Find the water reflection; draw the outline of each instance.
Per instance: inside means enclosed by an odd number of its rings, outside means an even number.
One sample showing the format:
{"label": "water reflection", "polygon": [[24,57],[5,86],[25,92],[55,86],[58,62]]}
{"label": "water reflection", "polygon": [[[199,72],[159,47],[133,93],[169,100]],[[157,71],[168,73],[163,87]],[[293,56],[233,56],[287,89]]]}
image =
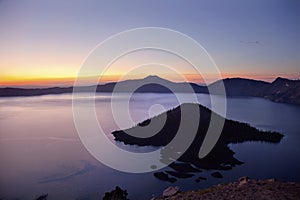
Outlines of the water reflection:
{"label": "water reflection", "polygon": [[[81,143],[75,129],[72,116],[71,95],[47,95],[36,97],[20,97],[0,98],[0,156],[1,160],[0,173],[0,198],[7,199],[18,199],[32,200],[38,195],[49,193],[48,199],[99,199],[106,191],[110,191],[117,185],[127,189],[131,199],[150,199],[153,194],[160,195],[162,190],[171,184],[170,183],[157,180],[152,173],[142,174],[129,174],[116,171],[103,165],[90,156]],[[298,122],[300,118],[300,107],[286,104],[281,104],[258,98],[228,98],[228,118],[249,123],[252,126],[262,129],[282,132],[285,136],[278,145],[249,142],[238,144],[230,144],[229,148],[237,153],[233,156],[246,164],[236,166],[232,170],[222,171],[223,179],[217,179],[210,176],[213,171],[205,170],[201,171],[201,177],[207,177],[206,181],[197,182],[186,179],[179,179],[175,184],[179,186],[184,190],[191,189],[198,189],[222,182],[232,181],[246,174],[252,178],[267,178],[276,177],[283,180],[300,181],[300,157],[294,155],[299,155],[300,128]],[[178,106],[176,99],[170,94],[136,94],[131,105],[131,114],[136,123],[151,117],[148,110],[153,104],[163,104],[166,110]],[[96,109],[98,118],[106,134],[112,139],[111,132],[119,129],[114,122],[110,109],[110,94],[100,94],[96,100]],[[69,176],[85,168],[81,160],[87,161],[96,168],[62,180],[43,183],[37,183],[42,179],[54,175]],[[200,103],[209,107],[209,95],[198,94]],[[183,166],[173,166],[174,169],[168,167],[163,171],[175,171]],[[138,146],[126,147],[132,151],[141,151]],[[82,104],[84,104],[86,96],[82,96]],[[67,166],[64,170],[61,166]],[[195,175],[194,180],[199,178]]]}

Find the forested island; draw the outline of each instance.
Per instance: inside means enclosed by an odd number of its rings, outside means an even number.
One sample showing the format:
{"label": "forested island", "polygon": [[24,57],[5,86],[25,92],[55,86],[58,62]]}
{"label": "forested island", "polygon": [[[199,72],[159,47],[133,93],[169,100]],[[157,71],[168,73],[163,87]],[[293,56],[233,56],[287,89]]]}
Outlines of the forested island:
{"label": "forested island", "polygon": [[[207,132],[212,115],[217,118],[223,118],[209,109],[199,104],[189,104],[187,103],[152,118],[144,121],[131,128],[124,130],[114,131],[113,133],[115,140],[129,145],[152,146],[166,146],[175,136],[179,127],[181,116],[181,109],[199,109],[200,115],[198,130],[196,136],[186,152],[182,153],[178,160],[180,162],[175,162],[170,165],[173,171],[158,172],[154,173],[154,176],[159,179],[174,182],[179,178],[187,178],[192,177],[194,173],[200,172],[203,170],[229,170],[236,166],[244,163],[234,157],[234,153],[228,146],[228,144],[235,143],[239,143],[251,141],[274,143],[279,143],[283,137],[282,133],[259,130],[247,124],[227,119],[225,119],[224,126],[219,139],[217,143],[209,154],[205,157],[201,159],[198,156],[199,151]],[[144,138],[132,136],[130,133],[134,133],[141,127],[145,127],[152,122],[163,120],[165,113],[167,117],[164,126],[158,133],[150,137]],[[173,158],[169,156],[172,155],[172,149],[162,148],[161,153],[161,161],[163,162]],[[148,134],[146,129],[139,134]],[[211,175],[220,176],[219,173]],[[189,131],[187,131],[186,133],[188,138]],[[194,119],[186,119],[190,121]]]}

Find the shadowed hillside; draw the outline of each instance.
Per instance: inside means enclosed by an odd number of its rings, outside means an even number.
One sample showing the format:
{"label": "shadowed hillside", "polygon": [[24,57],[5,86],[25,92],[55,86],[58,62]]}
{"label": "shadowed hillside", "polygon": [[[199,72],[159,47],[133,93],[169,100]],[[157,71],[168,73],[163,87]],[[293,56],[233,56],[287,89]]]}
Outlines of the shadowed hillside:
{"label": "shadowed hillside", "polygon": [[300,106],[300,80],[291,80],[279,77],[274,81],[273,81],[271,85],[266,91],[264,97],[269,99],[275,102],[299,104]]}
{"label": "shadowed hillside", "polygon": [[[226,96],[244,96],[263,97],[275,102],[296,104],[300,105],[300,80],[291,80],[279,77],[271,83],[255,80],[239,78],[232,78],[224,79],[223,81],[226,91]],[[208,86],[213,91],[222,82],[218,81]]]}

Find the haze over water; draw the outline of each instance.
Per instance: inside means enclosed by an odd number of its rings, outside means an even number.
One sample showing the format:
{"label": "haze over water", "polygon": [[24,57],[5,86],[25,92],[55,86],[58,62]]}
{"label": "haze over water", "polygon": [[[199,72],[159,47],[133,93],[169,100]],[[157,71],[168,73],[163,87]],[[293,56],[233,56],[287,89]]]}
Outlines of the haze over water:
{"label": "haze over water", "polygon": [[[171,184],[154,178],[153,173],[139,174],[130,174],[116,171],[105,166],[97,161],[89,154],[80,141],[74,126],[72,111],[72,94],[63,95],[49,95],[33,97],[13,97],[0,99],[0,155],[1,159],[0,174],[0,198],[9,199],[17,198],[24,199],[32,199],[43,193],[49,193],[49,199],[99,199],[106,192],[111,190],[117,185],[127,189],[131,198],[135,199],[146,198],[150,199],[152,194],[159,196],[164,188]],[[249,123],[251,125],[260,129],[277,131],[283,133],[285,137],[279,144],[273,144],[254,142],[231,145],[229,146],[236,152],[235,157],[246,163],[227,171],[221,171],[224,177],[221,181],[210,176],[211,171],[204,171],[198,175],[208,177],[208,181],[197,183],[193,180],[198,176],[184,180],[179,179],[174,185],[178,185],[184,190],[203,188],[221,182],[233,181],[244,175],[259,179],[275,177],[282,180],[293,181],[300,181],[300,162],[299,153],[300,129],[298,121],[300,117],[300,106],[276,103],[260,98],[244,98],[228,98],[227,118]],[[172,94],[135,94],[131,100],[130,112],[136,124],[149,117],[149,108],[155,104],[162,104],[166,110],[179,105],[176,99]],[[97,115],[102,127],[109,138],[113,139],[110,132],[119,129],[113,120],[110,107],[111,95],[103,93],[96,96],[96,105]],[[151,150],[151,147],[144,147],[128,146],[118,143],[121,147],[138,152]],[[209,106],[209,96],[204,94],[198,94],[198,99],[201,104]],[[87,97],[82,93],[82,106],[86,105]],[[122,94],[115,96],[120,101],[124,101]],[[151,115],[159,114],[155,112]]]}

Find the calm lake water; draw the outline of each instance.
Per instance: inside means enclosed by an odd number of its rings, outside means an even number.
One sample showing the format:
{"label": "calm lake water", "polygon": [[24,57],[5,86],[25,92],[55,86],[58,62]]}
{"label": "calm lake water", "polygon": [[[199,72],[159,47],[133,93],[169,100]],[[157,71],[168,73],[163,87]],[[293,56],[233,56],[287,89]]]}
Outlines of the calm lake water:
{"label": "calm lake water", "polygon": [[[34,97],[24,97],[0,98],[0,156],[1,160],[0,171],[0,199],[20,199],[31,200],[42,194],[49,193],[49,199],[79,199],[101,199],[104,193],[113,189],[118,185],[128,190],[130,199],[150,199],[152,195],[160,196],[163,190],[173,184],[155,179],[153,173],[139,174],[131,174],[117,171],[107,167],[96,160],[89,154],[81,142],[74,126],[72,110],[72,94],[49,95]],[[227,118],[249,123],[251,125],[260,129],[282,132],[285,136],[279,144],[272,144],[256,142],[249,142],[241,144],[231,144],[230,148],[236,152],[235,157],[246,163],[236,167],[229,171],[221,171],[224,177],[223,179],[217,179],[210,176],[213,170],[199,173],[199,175],[208,179],[197,184],[194,180],[199,176],[187,179],[181,179],[172,185],[180,186],[182,190],[197,189],[206,187],[223,182],[234,181],[245,174],[251,178],[262,179],[275,177],[287,181],[300,181],[300,106],[276,103],[260,98],[235,98],[227,99]],[[135,94],[130,104],[130,111],[133,119],[136,123],[148,118],[150,107],[155,104],[161,104],[167,110],[179,105],[173,94]],[[102,127],[109,138],[113,139],[110,133],[114,130],[119,129],[112,117],[110,106],[111,98],[110,94],[97,94],[96,99],[97,116]],[[120,147],[136,152],[152,150],[150,147],[125,146],[117,142]],[[204,94],[198,94],[198,102],[209,107],[209,96]],[[87,99],[83,93],[82,98],[82,107]],[[121,93],[117,97],[119,102],[124,100]],[[150,111],[150,116],[158,114]]]}

